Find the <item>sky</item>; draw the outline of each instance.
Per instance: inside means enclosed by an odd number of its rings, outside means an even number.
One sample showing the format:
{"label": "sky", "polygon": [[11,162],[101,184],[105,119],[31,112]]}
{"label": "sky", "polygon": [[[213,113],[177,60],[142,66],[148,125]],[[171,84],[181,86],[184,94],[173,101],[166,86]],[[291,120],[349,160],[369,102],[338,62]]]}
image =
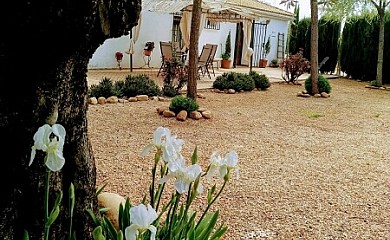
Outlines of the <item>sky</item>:
{"label": "sky", "polygon": [[[309,17],[310,17],[310,0],[299,0],[300,12],[300,18]],[[282,4],[280,4],[281,0],[262,0],[262,1],[270,4],[279,8],[286,10],[286,7]],[[294,8],[290,9],[287,11],[293,12]]]}

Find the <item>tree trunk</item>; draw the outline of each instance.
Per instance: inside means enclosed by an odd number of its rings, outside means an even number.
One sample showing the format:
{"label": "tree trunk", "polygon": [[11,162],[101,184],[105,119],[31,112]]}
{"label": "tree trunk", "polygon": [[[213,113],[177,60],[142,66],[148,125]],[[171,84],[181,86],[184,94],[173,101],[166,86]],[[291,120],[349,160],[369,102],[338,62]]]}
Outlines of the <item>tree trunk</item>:
{"label": "tree trunk", "polygon": [[318,4],[317,0],[311,0],[311,54],[310,52],[311,58],[311,73],[312,87],[312,91],[313,95],[319,93],[318,82]]}
{"label": "tree trunk", "polygon": [[198,48],[199,32],[201,12],[201,6],[202,0],[193,0],[192,14],[191,29],[190,37],[189,58],[189,63],[187,91],[187,97],[191,98],[196,100],[197,92],[197,83],[198,67],[197,69],[198,61]]}
{"label": "tree trunk", "polygon": [[385,30],[385,9],[380,8],[380,10],[378,7],[379,27],[378,56],[377,64],[376,81],[376,86],[381,87],[383,83],[382,79],[383,65],[384,48],[384,44],[385,38],[384,40]]}
{"label": "tree trunk", "polygon": [[125,34],[136,22],[139,16],[140,1],[126,2],[110,2],[110,6],[104,1],[85,1],[69,0],[48,2],[23,0],[11,2],[0,11],[2,34],[0,41],[0,67],[3,80],[0,95],[0,135],[3,139],[0,150],[3,154],[1,181],[3,185],[0,207],[0,239],[22,239],[23,230],[27,230],[31,239],[42,239],[43,227],[43,180],[45,173],[43,154],[38,153],[32,165],[28,166],[34,134],[39,127],[46,123],[58,113],[57,123],[62,124],[67,132],[64,148],[65,165],[61,171],[50,175],[50,210],[60,189],[64,193],[60,214],[51,229],[50,239],[58,239],[67,236],[69,225],[68,202],[68,190],[70,183],[74,183],[76,198],[73,221],[74,230],[78,239],[92,239],[91,230],[95,227],[85,211],[90,209],[97,213],[96,182],[96,174],[95,163],[87,130],[87,87],[86,75],[88,62],[97,47],[110,37],[118,37]]}

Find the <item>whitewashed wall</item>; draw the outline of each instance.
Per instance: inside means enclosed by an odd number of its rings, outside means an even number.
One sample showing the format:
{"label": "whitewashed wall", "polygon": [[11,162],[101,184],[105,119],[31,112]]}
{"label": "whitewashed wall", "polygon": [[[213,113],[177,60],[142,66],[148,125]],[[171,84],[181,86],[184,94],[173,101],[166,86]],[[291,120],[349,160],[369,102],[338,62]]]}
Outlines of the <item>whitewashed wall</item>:
{"label": "whitewashed wall", "polygon": [[236,23],[220,23],[220,30],[206,29],[203,28],[203,30],[199,39],[199,54],[200,54],[202,46],[207,43],[212,44],[216,44],[218,45],[217,52],[215,56],[216,57],[220,58],[222,53],[225,51],[225,45],[226,41],[229,31],[231,32],[231,59],[232,59],[234,55],[236,31]]}
{"label": "whitewashed wall", "polygon": [[[273,59],[277,59],[277,55],[278,37],[278,33],[284,33],[284,38],[285,36],[284,43],[284,50],[286,47],[288,32],[288,22],[274,19],[273,19],[272,18],[267,28],[267,35],[265,39],[267,40],[270,35],[270,43],[271,47],[270,52],[266,58],[269,62]],[[258,23],[259,22],[265,22],[266,19],[259,19]]]}
{"label": "whitewashed wall", "polygon": [[[134,47],[135,51],[133,55],[133,68],[138,68],[142,67],[146,68],[145,63],[147,59],[143,54],[143,49],[146,42],[151,41],[155,42],[155,48],[152,53],[151,57],[150,66],[158,69],[161,65],[161,54],[159,44],[160,41],[171,41],[173,19],[173,15],[153,12],[145,12],[142,16],[142,20],[139,38],[136,42]],[[125,53],[129,48],[130,39],[128,34],[119,38],[111,39],[107,39],[95,52],[89,62],[88,69],[103,69],[118,68],[117,62],[114,54],[118,51],[123,53],[123,59],[121,63],[121,68],[130,68],[130,55]],[[220,30],[204,29],[204,26],[200,26],[203,28],[199,41],[199,55],[203,45],[207,43],[218,44],[216,57],[220,57],[225,48],[226,37],[231,30],[231,40],[232,58],[233,58],[235,47],[236,27],[236,23],[220,23]],[[277,57],[277,36],[278,32],[285,33],[285,44],[287,39],[288,21],[283,21],[271,19],[267,32],[267,37],[271,35],[271,49],[270,54],[266,57],[270,61]],[[265,21],[265,18],[258,21]],[[245,64],[245,60],[241,63]]]}
{"label": "whitewashed wall", "polygon": [[[133,68],[139,68],[145,65],[147,59],[143,54],[143,49],[146,42],[151,41],[155,43],[155,48],[152,53],[151,56],[150,66],[157,68],[159,68],[161,64],[159,41],[171,41],[173,17],[171,14],[164,14],[152,12],[145,12],[142,16],[142,21],[138,40],[136,42],[134,47],[133,62]],[[129,48],[130,42],[130,35],[126,35],[119,38],[111,39],[107,39],[95,52],[89,62],[88,67],[90,69],[94,69],[117,68],[117,62],[115,56],[115,52],[119,51],[123,53],[123,59],[121,64],[122,68],[130,68],[130,55],[125,53]]]}

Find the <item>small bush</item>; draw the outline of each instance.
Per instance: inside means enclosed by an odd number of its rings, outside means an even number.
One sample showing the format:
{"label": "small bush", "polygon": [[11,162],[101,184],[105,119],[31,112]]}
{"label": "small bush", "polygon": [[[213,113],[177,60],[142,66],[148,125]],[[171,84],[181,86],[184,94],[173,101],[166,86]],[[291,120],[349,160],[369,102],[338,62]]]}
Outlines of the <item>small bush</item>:
{"label": "small bush", "polygon": [[144,74],[139,74],[141,75],[133,76],[129,75],[127,76],[122,89],[123,94],[127,97],[133,97],[138,95],[159,96],[161,95],[161,91],[159,87],[155,82],[154,80],[150,79],[150,77]]}
{"label": "small bush", "polygon": [[242,90],[246,91],[250,91],[254,89],[255,88],[255,84],[253,78],[248,75],[248,74],[232,72],[228,72],[230,73],[225,73],[220,76],[217,77],[213,83],[213,88],[219,89],[220,90],[229,89],[233,89],[237,91],[241,91]]}
{"label": "small bush", "polygon": [[114,87],[114,83],[113,82],[110,78],[104,77],[99,83],[98,85],[95,84],[90,86],[88,94],[91,97],[97,97],[95,98],[103,97],[107,98],[111,96],[117,96],[118,92]]}
{"label": "small bush", "polygon": [[269,79],[265,74],[260,74],[254,71],[252,71],[248,74],[253,78],[255,85],[255,87],[262,90],[265,90],[271,86]]}
{"label": "small bush", "polygon": [[165,84],[162,89],[162,94],[165,96],[170,97],[174,97],[180,94],[175,88],[174,86],[167,84]]}
{"label": "small bush", "polygon": [[179,95],[172,98],[171,103],[169,107],[169,109],[177,114],[182,110],[186,110],[188,112],[194,111],[198,110],[199,106],[194,99],[190,98],[187,97],[182,95]]}
{"label": "small bush", "polygon": [[[319,75],[318,78],[318,82],[319,92],[325,92],[329,94],[331,91],[331,86],[328,79],[327,79],[321,75]],[[307,92],[311,95],[313,95],[312,90],[312,85],[311,74],[305,81],[305,88]]]}

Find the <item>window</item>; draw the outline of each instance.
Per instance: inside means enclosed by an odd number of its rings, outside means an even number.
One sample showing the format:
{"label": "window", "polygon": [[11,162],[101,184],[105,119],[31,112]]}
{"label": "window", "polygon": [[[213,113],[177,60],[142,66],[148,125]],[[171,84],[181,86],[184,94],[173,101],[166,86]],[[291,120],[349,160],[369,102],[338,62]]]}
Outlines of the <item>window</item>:
{"label": "window", "polygon": [[204,28],[207,29],[221,30],[220,29],[220,22],[210,21],[208,18],[205,23],[205,24]]}

